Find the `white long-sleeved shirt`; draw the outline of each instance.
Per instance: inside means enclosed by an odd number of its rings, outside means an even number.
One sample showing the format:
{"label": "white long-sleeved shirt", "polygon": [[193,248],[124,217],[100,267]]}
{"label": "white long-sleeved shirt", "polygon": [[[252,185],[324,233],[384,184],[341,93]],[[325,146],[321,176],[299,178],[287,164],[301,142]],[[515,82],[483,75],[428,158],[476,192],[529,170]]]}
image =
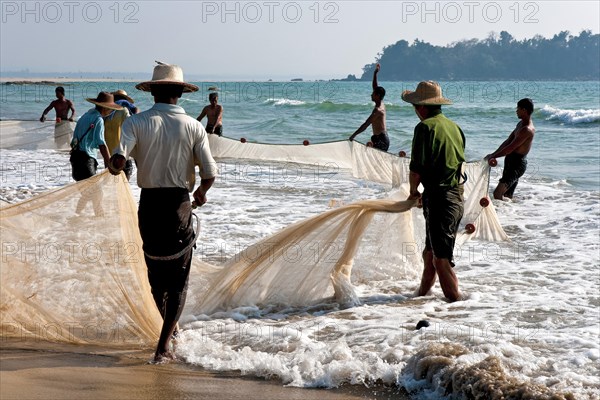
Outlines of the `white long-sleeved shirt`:
{"label": "white long-sleeved shirt", "polygon": [[132,116],[123,123],[120,143],[113,153],[123,155],[126,159],[130,156],[136,160],[138,186],[142,188],[171,188],[175,187],[186,188],[191,192],[195,185],[195,165],[199,166],[200,178],[205,179],[216,177],[217,171],[217,166],[210,151],[207,134],[201,123],[186,114],[182,107],[175,105],[156,103],[151,109]]}

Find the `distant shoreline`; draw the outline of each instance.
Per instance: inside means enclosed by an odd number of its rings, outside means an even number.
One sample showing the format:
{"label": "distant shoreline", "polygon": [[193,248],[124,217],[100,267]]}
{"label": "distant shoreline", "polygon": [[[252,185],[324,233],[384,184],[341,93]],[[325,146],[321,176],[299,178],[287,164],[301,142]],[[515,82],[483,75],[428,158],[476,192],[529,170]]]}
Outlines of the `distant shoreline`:
{"label": "distant shoreline", "polygon": [[[0,84],[6,84],[25,85],[29,84],[46,85],[59,85],[63,83],[92,82],[140,82],[150,80],[149,76],[145,78],[106,78],[82,77],[78,78],[60,77],[4,77],[0,76]],[[292,82],[296,83],[303,82],[301,83],[340,81],[337,79],[308,79],[294,78],[293,80],[287,79],[270,79],[266,78],[262,80],[256,79],[196,79],[192,77],[184,79],[189,82],[261,82],[284,83]]]}
{"label": "distant shoreline", "polygon": [[0,77],[0,83],[5,84],[13,84],[24,85],[28,84],[49,85],[59,84],[71,82],[134,82],[138,80],[125,79],[119,78],[78,78],[56,77],[25,78],[19,77]]}

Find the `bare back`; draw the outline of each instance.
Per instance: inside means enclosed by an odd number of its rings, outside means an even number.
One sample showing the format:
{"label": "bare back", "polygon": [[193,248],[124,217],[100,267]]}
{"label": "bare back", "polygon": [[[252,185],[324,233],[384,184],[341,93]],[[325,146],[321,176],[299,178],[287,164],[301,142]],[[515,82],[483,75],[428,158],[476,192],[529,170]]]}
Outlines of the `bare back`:
{"label": "bare back", "polygon": [[371,124],[374,136],[387,131],[386,126],[386,109],[384,104],[382,103],[379,107],[375,107],[372,113],[372,117]]}

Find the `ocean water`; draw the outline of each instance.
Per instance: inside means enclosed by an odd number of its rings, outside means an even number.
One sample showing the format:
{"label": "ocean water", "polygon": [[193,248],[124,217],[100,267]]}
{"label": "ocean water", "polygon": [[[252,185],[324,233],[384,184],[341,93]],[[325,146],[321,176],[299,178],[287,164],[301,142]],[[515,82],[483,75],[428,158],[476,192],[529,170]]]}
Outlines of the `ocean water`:
{"label": "ocean water", "polygon": [[[215,371],[239,371],[247,375],[279,379],[285,385],[305,387],[334,387],[344,384],[373,386],[377,383],[407,387],[414,399],[467,396],[469,378],[483,384],[492,374],[496,382],[514,390],[520,386],[535,394],[538,386],[554,393],[572,393],[575,398],[600,399],[600,82],[442,82],[445,94],[456,102],[443,110],[463,128],[467,139],[467,159],[476,161],[494,150],[516,126],[515,104],[521,97],[531,97],[537,105],[533,117],[537,130],[527,170],[511,203],[494,201],[500,221],[512,242],[490,243],[471,241],[456,250],[456,272],[467,300],[456,303],[446,303],[437,284],[430,296],[414,298],[421,266],[415,266],[417,278],[368,274],[369,268],[384,270],[390,266],[366,266],[352,278],[364,305],[345,310],[332,301],[306,308],[247,307],[209,315],[184,315],[184,328],[176,352],[187,362]],[[202,209],[202,244],[196,256],[218,265],[244,248],[290,224],[327,210],[333,204],[389,196],[391,187],[353,178],[350,171],[341,171],[330,179],[314,179],[319,174],[309,165],[298,166],[294,174],[282,173],[281,164],[221,159],[221,175],[209,193],[209,204]],[[200,92],[184,96],[180,104],[194,117],[207,102],[208,86],[218,86],[224,110],[224,136],[275,145],[325,142],[345,139],[370,115],[370,83],[331,82],[200,82]],[[15,202],[70,182],[69,164],[63,151],[2,148],[0,200]],[[391,143],[390,152],[410,151],[412,131],[418,120],[411,106],[399,99],[403,89],[415,89],[417,82],[381,83],[386,88],[387,120]],[[36,120],[53,97],[53,86],[2,86],[0,94],[0,120]],[[134,90],[134,83],[85,82],[66,85],[68,99],[73,99],[79,116],[90,107],[84,100],[102,90],[126,89],[142,110],[151,107],[151,95]],[[31,123],[31,128],[52,133],[52,123]],[[498,183],[503,160],[491,175],[491,189]],[[430,327],[414,330],[419,320],[428,320]],[[365,131],[357,140],[366,142],[371,134]],[[203,294],[191,293],[189,303]]]}
{"label": "ocean water", "polygon": [[[595,190],[600,182],[600,169],[596,157],[600,151],[600,139],[598,133],[600,121],[600,81],[582,82],[514,82],[441,82],[444,92],[456,104],[443,108],[446,115],[456,120],[467,135],[467,159],[478,159],[494,150],[510,133],[518,121],[515,114],[516,101],[524,97],[533,98],[536,108],[533,118],[538,131],[534,147],[528,158],[530,178],[563,181],[577,189]],[[184,95],[180,103],[190,115],[198,116],[202,108],[208,104],[208,88],[219,87],[220,102],[224,107],[224,127],[226,136],[257,142],[279,144],[301,143],[305,138],[317,143],[345,139],[369,116],[373,104],[370,100],[371,86],[366,82],[319,81],[315,82],[196,82],[201,91]],[[0,119],[37,120],[44,109],[54,97],[54,86],[22,85],[0,85]],[[418,82],[379,82],[386,88],[387,122],[391,141],[390,152],[410,151],[413,128],[417,121],[412,108],[401,100],[400,95],[403,90],[414,90]],[[92,106],[84,98],[95,98],[99,91],[125,89],[136,101],[141,110],[152,106],[153,101],[150,94],[136,90],[133,82],[80,82],[64,84],[68,98],[74,101],[79,116]],[[370,129],[358,137],[359,141],[368,142],[370,134]]]}

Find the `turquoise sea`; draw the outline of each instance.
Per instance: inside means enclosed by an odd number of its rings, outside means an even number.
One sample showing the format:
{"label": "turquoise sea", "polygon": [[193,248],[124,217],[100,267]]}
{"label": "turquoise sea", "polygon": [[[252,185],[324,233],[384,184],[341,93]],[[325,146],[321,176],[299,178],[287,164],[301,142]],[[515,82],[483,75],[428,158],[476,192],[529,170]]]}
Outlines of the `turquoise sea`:
{"label": "turquoise sea", "polygon": [[[596,190],[600,183],[600,85],[599,81],[581,82],[505,82],[441,82],[445,96],[453,100],[455,105],[444,107],[445,114],[459,124],[467,136],[467,159],[478,159],[493,151],[508,136],[518,121],[514,112],[517,100],[524,97],[533,98],[536,108],[533,118],[537,131],[532,151],[529,156],[529,174],[532,179],[560,181],[582,190]],[[368,116],[372,107],[370,82],[317,81],[313,82],[194,82],[201,88],[198,92],[184,95],[180,102],[190,116],[197,116],[204,105],[208,104],[208,88],[219,87],[220,102],[224,107],[224,135],[233,138],[245,137],[248,141],[278,144],[297,144],[307,139],[314,143],[341,140],[349,136]],[[2,85],[0,91],[0,119],[35,120],[54,97],[54,86],[30,85]],[[390,152],[409,151],[414,126],[418,121],[412,108],[401,100],[400,95],[404,89],[414,90],[418,82],[379,82],[386,88],[387,124],[391,141]],[[135,100],[142,111],[152,106],[151,94],[135,90],[135,82],[68,82],[64,84],[68,98],[74,100],[78,116],[83,114],[91,105],[83,99],[96,96],[99,91],[125,89]],[[364,143],[369,140],[370,128],[357,138]]]}

